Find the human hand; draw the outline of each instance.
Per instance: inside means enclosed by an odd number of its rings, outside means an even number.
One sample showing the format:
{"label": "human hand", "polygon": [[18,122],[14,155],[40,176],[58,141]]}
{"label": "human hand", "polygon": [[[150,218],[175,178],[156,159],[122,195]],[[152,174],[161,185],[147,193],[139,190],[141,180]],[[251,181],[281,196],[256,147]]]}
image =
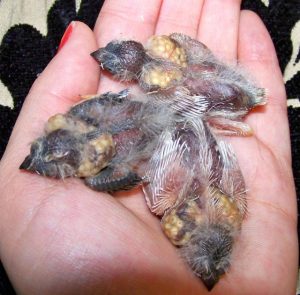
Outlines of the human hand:
{"label": "human hand", "polygon": [[177,1],[133,1],[107,0],[104,5],[96,25],[94,34],[83,24],[75,23],[68,41],[37,80],[28,95],[0,165],[1,192],[0,231],[1,236],[0,249],[1,259],[17,292],[24,294],[207,294],[206,290],[199,279],[195,278],[178,256],[175,249],[163,235],[157,218],[151,214],[145,204],[142,193],[137,189],[127,193],[119,193],[113,198],[107,194],[91,191],[76,179],[68,179],[64,182],[33,175],[17,170],[27,153],[29,143],[41,134],[44,122],[53,114],[66,111],[70,106],[79,100],[79,95],[106,91],[116,87],[107,76],[101,75],[99,84],[99,69],[96,63],[88,54],[115,38],[135,39],[142,42],[152,35],[182,32],[198,39],[204,43],[218,56],[231,62],[238,60],[254,76],[261,86],[267,88],[269,101],[267,106],[250,114],[246,120],[254,130],[254,136],[247,138],[228,138],[234,147],[249,190],[248,197],[249,212],[233,252],[232,265],[229,271],[212,290],[211,294],[293,294],[295,288],[297,271],[296,201],[291,169],[291,162],[285,93],[281,75],[272,43],[266,30],[257,16],[250,12],[240,12],[240,1],[185,1],[184,5]]}

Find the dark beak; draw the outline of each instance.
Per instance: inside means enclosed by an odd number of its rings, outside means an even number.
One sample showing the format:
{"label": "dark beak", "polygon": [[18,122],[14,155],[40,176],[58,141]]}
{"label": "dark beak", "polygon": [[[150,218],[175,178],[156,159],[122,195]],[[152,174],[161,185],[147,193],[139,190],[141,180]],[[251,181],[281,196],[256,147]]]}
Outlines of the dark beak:
{"label": "dark beak", "polygon": [[215,285],[219,280],[219,278],[211,278],[205,279],[201,278],[208,291],[211,291]]}
{"label": "dark beak", "polygon": [[28,155],[22,163],[19,168],[19,169],[23,170],[27,170],[32,171],[32,159],[30,155]]}
{"label": "dark beak", "polygon": [[101,48],[95,51],[90,54],[96,61],[100,63],[101,62],[101,58],[103,53],[103,48]]}

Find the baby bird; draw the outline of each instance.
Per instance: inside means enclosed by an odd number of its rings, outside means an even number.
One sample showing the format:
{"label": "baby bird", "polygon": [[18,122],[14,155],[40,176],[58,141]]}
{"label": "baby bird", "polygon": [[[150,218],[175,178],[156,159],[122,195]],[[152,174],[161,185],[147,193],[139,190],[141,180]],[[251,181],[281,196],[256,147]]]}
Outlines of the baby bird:
{"label": "baby bird", "polygon": [[113,41],[91,54],[100,64],[102,68],[108,71],[118,79],[124,81],[137,80],[142,88],[148,95],[150,99],[163,101],[173,108],[183,113],[188,117],[195,116],[206,121],[216,133],[247,136],[252,134],[251,127],[240,121],[253,107],[266,104],[266,97],[265,90],[256,86],[238,66],[229,66],[218,60],[204,44],[183,34],[174,33],[169,36],[154,36],[150,38],[145,47],[140,43],[131,40],[127,41]]}
{"label": "baby bird", "polygon": [[141,182],[144,174],[144,164],[151,156],[162,131],[169,126],[174,126],[179,119],[174,112],[163,106],[159,108],[150,101],[143,101],[129,96],[128,90],[115,94],[110,92],[101,95],[97,95],[74,106],[65,114],[57,114],[50,118],[45,126],[45,134],[37,139],[32,143],[30,153],[21,165],[20,169],[32,171],[42,175],[56,178],[75,177],[84,178],[85,184],[94,190],[103,191],[113,191],[129,189]]}
{"label": "baby bird", "polygon": [[148,206],[153,213],[162,216],[161,224],[164,232],[173,245],[177,246],[182,257],[194,272],[203,282],[210,291],[219,279],[229,268],[234,243],[241,229],[242,221],[245,216],[247,207],[245,183],[235,156],[229,145],[222,141],[217,141],[202,121],[192,121],[175,130],[167,130],[162,133],[157,147],[149,163],[147,174],[149,184],[144,186],[144,191]]}

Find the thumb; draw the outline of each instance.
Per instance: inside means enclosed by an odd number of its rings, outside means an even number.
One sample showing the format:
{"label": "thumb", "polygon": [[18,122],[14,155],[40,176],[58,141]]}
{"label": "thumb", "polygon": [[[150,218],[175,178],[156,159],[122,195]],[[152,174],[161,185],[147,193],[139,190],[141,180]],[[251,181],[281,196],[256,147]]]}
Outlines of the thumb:
{"label": "thumb", "polygon": [[71,22],[64,35],[59,51],[34,83],[26,99],[14,128],[5,153],[1,162],[0,167],[7,162],[6,169],[10,169],[17,171],[19,165],[28,152],[30,142],[42,133],[44,124],[50,116],[56,113],[64,112],[73,104],[80,99],[80,94],[96,93],[99,79],[99,68],[97,64],[89,54],[97,48],[93,33],[85,24],[78,22]]}

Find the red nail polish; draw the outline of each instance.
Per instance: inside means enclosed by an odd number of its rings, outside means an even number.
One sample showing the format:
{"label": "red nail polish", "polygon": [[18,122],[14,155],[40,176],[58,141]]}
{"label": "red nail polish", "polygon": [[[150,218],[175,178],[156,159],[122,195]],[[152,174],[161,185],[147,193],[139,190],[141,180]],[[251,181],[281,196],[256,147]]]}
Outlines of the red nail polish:
{"label": "red nail polish", "polygon": [[72,33],[74,25],[75,25],[75,23],[73,20],[68,26],[63,35],[58,48],[58,51],[60,51],[65,44],[66,44]]}

